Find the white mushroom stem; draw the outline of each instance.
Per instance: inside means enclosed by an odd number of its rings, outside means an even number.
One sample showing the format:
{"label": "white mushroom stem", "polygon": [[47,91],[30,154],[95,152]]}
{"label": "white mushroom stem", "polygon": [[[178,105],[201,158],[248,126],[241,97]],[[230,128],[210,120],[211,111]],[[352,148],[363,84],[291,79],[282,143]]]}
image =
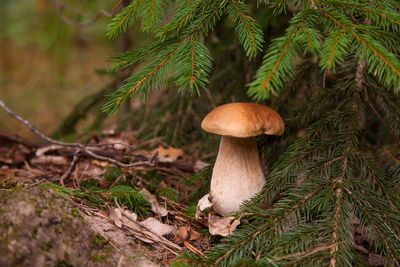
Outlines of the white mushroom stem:
{"label": "white mushroom stem", "polygon": [[265,178],[261,168],[255,137],[242,138],[222,136],[218,154],[213,171],[211,182],[211,188],[210,193],[214,210],[222,215],[227,215],[240,210],[240,206],[244,200],[248,200],[260,191],[265,183]]}

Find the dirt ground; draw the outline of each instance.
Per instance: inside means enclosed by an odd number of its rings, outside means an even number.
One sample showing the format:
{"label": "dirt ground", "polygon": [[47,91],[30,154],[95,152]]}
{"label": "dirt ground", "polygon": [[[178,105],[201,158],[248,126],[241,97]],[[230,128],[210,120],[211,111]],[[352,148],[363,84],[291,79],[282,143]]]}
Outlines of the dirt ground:
{"label": "dirt ground", "polygon": [[45,190],[38,187],[27,188],[0,189],[0,266],[110,266],[157,266],[145,258],[135,248],[135,244],[131,244],[131,249],[119,250],[113,247],[111,243],[105,240],[94,232],[68,200],[56,194],[51,190]]}

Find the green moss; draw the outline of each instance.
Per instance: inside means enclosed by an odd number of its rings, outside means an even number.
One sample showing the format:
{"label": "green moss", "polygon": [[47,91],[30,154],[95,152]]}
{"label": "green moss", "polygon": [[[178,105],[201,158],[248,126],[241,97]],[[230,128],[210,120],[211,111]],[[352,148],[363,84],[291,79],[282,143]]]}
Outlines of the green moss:
{"label": "green moss", "polygon": [[99,248],[103,247],[109,242],[98,235],[93,235],[92,241],[91,244],[92,242],[92,247]]}
{"label": "green moss", "polygon": [[92,255],[92,261],[95,262],[102,262],[106,261],[107,256],[105,255],[101,255],[96,253]]}
{"label": "green moss", "polygon": [[76,218],[77,218],[82,222],[84,222],[84,220],[82,216],[80,215],[79,211],[75,208],[70,208],[70,213],[69,211],[70,215],[71,215]]}
{"label": "green moss", "polygon": [[41,212],[42,212],[42,208],[40,207],[36,207],[35,210],[36,215],[39,216],[40,216]]}
{"label": "green moss", "polygon": [[38,228],[36,227],[35,226],[32,232],[32,238],[36,238],[37,232],[38,232]]}
{"label": "green moss", "polygon": [[51,240],[49,241],[44,243],[39,247],[43,250],[48,251],[52,248],[54,242],[55,241]]}
{"label": "green moss", "polygon": [[73,267],[75,266],[71,264],[68,259],[63,259],[63,260],[56,263],[55,266],[60,267]]}

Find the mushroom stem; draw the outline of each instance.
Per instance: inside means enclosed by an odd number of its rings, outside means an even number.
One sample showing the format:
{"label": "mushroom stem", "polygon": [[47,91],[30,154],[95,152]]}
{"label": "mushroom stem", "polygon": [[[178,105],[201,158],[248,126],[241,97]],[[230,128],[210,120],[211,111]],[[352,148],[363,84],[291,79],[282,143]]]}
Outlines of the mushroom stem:
{"label": "mushroom stem", "polygon": [[240,206],[244,200],[248,200],[260,191],[265,183],[265,178],[261,168],[255,137],[239,138],[227,136],[222,136],[218,154],[213,171],[211,183],[211,188],[210,193],[214,210],[222,215],[227,215],[240,210]]}

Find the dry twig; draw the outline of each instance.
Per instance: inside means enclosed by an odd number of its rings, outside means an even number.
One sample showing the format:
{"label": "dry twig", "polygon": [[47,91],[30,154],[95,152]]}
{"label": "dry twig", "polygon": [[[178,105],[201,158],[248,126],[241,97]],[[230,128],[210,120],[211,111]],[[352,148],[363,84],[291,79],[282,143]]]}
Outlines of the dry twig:
{"label": "dry twig", "polygon": [[[11,116],[16,119],[24,125],[36,135],[45,141],[52,144],[59,145],[65,147],[71,147],[76,148],[73,158],[69,168],[65,174],[61,177],[60,182],[62,186],[64,181],[71,174],[75,167],[79,158],[79,154],[83,152],[95,159],[108,162],[119,167],[128,168],[143,166],[147,166],[154,167],[156,162],[158,153],[154,153],[152,157],[149,160],[145,161],[126,164],[106,156],[102,156],[98,155],[91,150],[90,151],[90,147],[111,146],[117,144],[94,144],[96,145],[78,143],[74,142],[63,142],[55,140],[45,135],[38,130],[31,124],[26,120],[22,118],[15,113],[5,105],[3,101],[0,100],[0,107],[4,110]],[[133,146],[121,143],[121,145],[125,145],[131,148],[135,148]]]}

